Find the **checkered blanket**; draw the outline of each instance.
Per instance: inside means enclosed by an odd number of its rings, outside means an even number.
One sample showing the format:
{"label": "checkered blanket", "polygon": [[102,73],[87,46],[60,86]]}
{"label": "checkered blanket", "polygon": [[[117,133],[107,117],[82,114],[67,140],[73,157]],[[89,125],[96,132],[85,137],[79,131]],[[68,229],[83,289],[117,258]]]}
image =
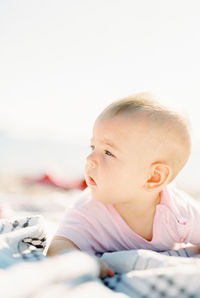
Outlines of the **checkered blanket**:
{"label": "checkered blanket", "polygon": [[[189,248],[178,251],[164,252],[163,254],[146,250],[136,250],[120,252],[116,252],[108,254],[104,254],[103,258],[117,273],[114,277],[105,279],[104,284],[114,291],[126,293],[130,297],[178,297],[176,298],[200,297],[200,286],[199,282],[200,274],[200,262],[199,255],[195,257],[187,257],[194,252]],[[180,257],[172,256],[168,256],[175,253]]]}
{"label": "checkered blanket", "polygon": [[114,277],[101,280],[98,278],[100,269],[99,264],[95,258],[82,252],[73,250],[65,252],[55,257],[46,257],[43,252],[46,244],[45,222],[41,216],[31,216],[0,221],[0,281],[1,297],[6,298],[23,298],[27,297],[36,298],[92,297],[119,298],[134,297],[200,297],[200,287],[199,283],[200,273],[200,261],[199,256],[193,257],[194,252],[191,248],[183,249],[178,251],[166,252],[162,254],[146,250],[137,250],[106,253],[101,257],[105,261],[113,268],[116,273]]}

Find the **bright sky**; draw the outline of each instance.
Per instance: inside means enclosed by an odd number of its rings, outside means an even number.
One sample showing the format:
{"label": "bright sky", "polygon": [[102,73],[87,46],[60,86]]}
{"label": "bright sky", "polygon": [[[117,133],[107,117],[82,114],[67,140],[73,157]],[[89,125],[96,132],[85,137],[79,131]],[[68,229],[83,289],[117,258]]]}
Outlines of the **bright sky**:
{"label": "bright sky", "polygon": [[0,131],[4,131],[21,136],[56,138],[73,140],[90,138],[92,125],[99,112],[112,101],[135,92],[149,90],[163,94],[163,102],[175,107],[182,111],[187,112],[191,120],[195,140],[200,142],[199,129],[200,122],[199,113],[200,90],[199,86],[200,52],[200,19],[199,14],[200,4],[199,0],[170,0],[166,1],[154,0],[75,0],[71,1],[61,0],[0,0]]}

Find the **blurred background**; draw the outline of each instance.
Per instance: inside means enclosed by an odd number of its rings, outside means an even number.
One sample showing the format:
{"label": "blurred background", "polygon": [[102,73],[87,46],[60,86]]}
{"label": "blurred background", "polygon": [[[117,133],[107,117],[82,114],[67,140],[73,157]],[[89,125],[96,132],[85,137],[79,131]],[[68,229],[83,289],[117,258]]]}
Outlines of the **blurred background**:
{"label": "blurred background", "polygon": [[[199,86],[200,52],[200,42],[199,38],[200,22],[199,14],[200,4],[198,0],[170,0],[166,1],[154,0],[75,0],[71,1],[67,0],[0,0],[0,192],[21,192],[33,190],[30,186],[32,182],[48,182],[48,185],[53,185],[52,180],[69,184],[69,188],[73,188],[73,182],[82,183],[86,155],[90,152],[89,143],[94,121],[100,111],[113,101],[136,92],[151,91],[160,95],[161,102],[184,113],[189,117],[192,129],[193,149],[190,159],[185,168],[176,179],[176,183],[184,190],[200,197],[199,175],[200,161],[200,136],[199,131],[200,123],[199,110],[200,90]],[[26,181],[30,182],[28,187]]]}

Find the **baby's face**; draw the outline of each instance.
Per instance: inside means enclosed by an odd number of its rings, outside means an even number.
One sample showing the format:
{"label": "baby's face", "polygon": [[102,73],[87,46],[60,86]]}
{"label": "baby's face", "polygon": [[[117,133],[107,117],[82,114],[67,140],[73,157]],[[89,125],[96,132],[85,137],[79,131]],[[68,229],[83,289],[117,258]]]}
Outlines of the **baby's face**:
{"label": "baby's face", "polygon": [[94,199],[98,200],[104,203],[127,203],[131,201],[135,198],[140,197],[144,191],[143,186],[147,179],[147,174],[149,166],[149,148],[147,148],[146,135],[146,130],[145,125],[137,123],[134,121],[121,116],[118,116],[114,118],[106,120],[98,120],[95,124],[93,130],[93,135],[91,141],[91,153],[87,158],[85,170],[85,176],[88,187],[90,187]]}

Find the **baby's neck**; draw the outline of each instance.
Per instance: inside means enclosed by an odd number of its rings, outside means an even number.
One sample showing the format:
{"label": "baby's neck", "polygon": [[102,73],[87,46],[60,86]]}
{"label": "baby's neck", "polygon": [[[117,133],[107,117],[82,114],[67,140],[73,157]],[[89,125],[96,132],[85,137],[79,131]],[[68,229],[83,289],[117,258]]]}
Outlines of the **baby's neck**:
{"label": "baby's neck", "polygon": [[161,198],[161,193],[159,193],[146,200],[136,200],[129,203],[122,203],[114,204],[115,209],[122,215],[123,213],[123,217],[134,217],[138,217],[150,215],[155,213],[154,212],[156,207],[160,202]]}
{"label": "baby's neck", "polygon": [[134,202],[131,204],[115,204],[114,206],[117,211],[127,224],[131,230],[132,230],[137,234],[143,238],[149,241],[153,240],[153,228],[154,220],[156,212],[156,206],[160,203],[161,195],[157,194],[158,195],[151,200],[150,199],[146,201],[144,199],[141,203],[141,200],[138,200],[138,202]]}

